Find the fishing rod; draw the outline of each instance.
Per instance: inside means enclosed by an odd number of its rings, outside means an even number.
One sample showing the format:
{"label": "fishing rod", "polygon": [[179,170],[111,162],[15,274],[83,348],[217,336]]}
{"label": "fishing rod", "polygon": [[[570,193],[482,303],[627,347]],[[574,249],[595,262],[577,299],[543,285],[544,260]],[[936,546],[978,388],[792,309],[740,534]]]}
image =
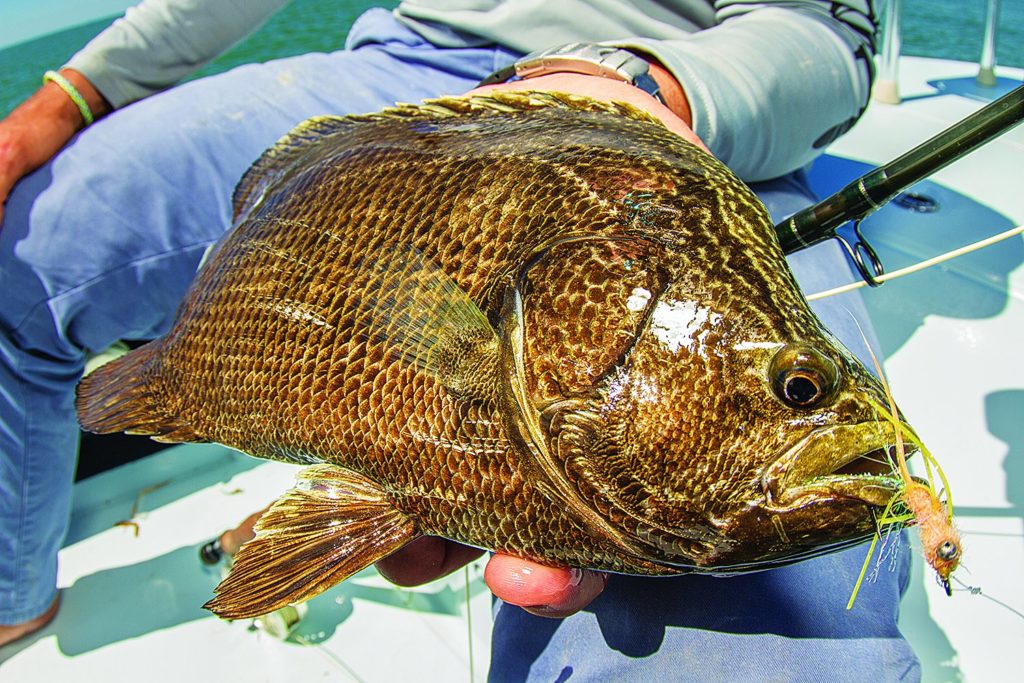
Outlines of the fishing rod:
{"label": "fishing rod", "polygon": [[[934,173],[1024,121],[1024,84],[1003,96],[894,160],[859,177],[831,196],[777,224],[775,230],[784,252],[790,254],[831,238],[837,238],[849,254],[862,277],[871,286],[881,285],[877,278],[884,274],[884,268],[876,253],[860,231],[860,222],[908,187]],[[856,239],[853,245],[837,232],[837,228],[852,220]]]}

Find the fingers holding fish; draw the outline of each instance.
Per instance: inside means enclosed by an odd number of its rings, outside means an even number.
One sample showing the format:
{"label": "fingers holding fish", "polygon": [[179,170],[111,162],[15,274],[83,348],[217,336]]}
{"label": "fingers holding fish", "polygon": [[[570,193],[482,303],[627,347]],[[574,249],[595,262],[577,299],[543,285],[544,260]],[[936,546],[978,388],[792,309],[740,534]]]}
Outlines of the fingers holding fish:
{"label": "fingers holding fish", "polygon": [[[485,551],[439,537],[428,536],[417,539],[375,564],[376,569],[385,578],[398,586],[417,586],[448,575],[479,557]],[[222,551],[231,556],[235,556],[243,544],[255,537],[255,525],[268,507],[250,515],[237,526],[222,533],[218,540]]]}
{"label": "fingers holding fish", "polygon": [[[499,553],[492,557],[485,572],[485,580],[495,595],[507,603],[517,605],[538,616],[553,617],[566,617],[584,608],[604,590],[609,574],[577,569],[549,567],[520,558]],[[438,537],[429,536],[417,539],[375,564],[377,571],[390,582],[403,587],[419,586],[449,575],[482,555],[483,550]],[[255,535],[253,526],[265,510],[261,510],[247,518],[240,526],[221,535],[221,545],[229,555],[234,555],[240,546]]]}
{"label": "fingers holding fish", "polygon": [[538,564],[525,559],[503,554],[495,554],[489,561],[485,571],[485,581],[492,592],[506,603],[516,605],[537,616],[556,618],[566,617],[585,608],[603,591],[609,577],[606,573],[576,568],[552,567]]}
{"label": "fingers holding fish", "polygon": [[[507,603],[523,607],[527,611],[540,616],[559,618],[566,617],[584,608],[602,592],[608,580],[609,574],[586,570],[544,566],[518,557],[497,553],[489,560],[485,573],[485,581],[495,595]],[[412,542],[375,564],[377,571],[391,583],[405,587],[422,585],[449,575],[482,555],[483,550],[438,537],[423,537]],[[251,528],[264,510],[248,517],[241,526],[222,535],[222,545],[229,554],[236,554],[239,545],[255,535]],[[225,538],[232,544],[233,550],[229,550]]]}
{"label": "fingers holding fish", "polygon": [[485,551],[439,537],[429,536],[417,539],[376,563],[376,568],[383,577],[398,586],[417,586],[448,575],[479,557]]}
{"label": "fingers holding fish", "polygon": [[222,551],[228,555],[232,556],[236,554],[243,544],[255,536],[255,525],[268,508],[265,508],[251,514],[236,527],[223,532],[218,539]]}

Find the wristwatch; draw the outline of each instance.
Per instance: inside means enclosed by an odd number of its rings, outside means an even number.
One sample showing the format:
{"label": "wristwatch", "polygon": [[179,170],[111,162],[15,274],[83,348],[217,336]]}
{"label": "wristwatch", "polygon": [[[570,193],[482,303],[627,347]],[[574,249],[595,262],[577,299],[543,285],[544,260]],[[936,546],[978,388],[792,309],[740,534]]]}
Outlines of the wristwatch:
{"label": "wristwatch", "polygon": [[622,48],[589,43],[574,43],[528,54],[510,65],[493,73],[478,84],[488,85],[516,80],[522,80],[551,73],[566,72],[605,77],[630,83],[651,95],[664,104],[658,85],[649,73],[649,65],[644,59]]}

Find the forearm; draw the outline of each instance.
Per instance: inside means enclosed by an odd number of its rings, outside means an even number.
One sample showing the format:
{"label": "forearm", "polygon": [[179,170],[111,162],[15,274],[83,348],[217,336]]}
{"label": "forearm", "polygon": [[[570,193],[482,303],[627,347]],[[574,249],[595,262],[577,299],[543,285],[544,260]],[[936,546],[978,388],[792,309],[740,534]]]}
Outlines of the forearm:
{"label": "forearm", "polygon": [[592,99],[629,104],[650,114],[661,120],[666,127],[689,141],[706,149],[704,143],[694,134],[685,115],[669,106],[660,102],[646,92],[624,81],[599,76],[568,72],[553,72],[518,80],[478,87],[467,94],[485,94],[492,90],[521,91],[533,90],[566,93],[587,97]]}
{"label": "forearm", "polygon": [[128,9],[124,17],[119,19],[71,58],[66,66],[84,75],[112,106],[119,107],[176,83],[250,33],[272,14],[286,4],[288,0],[145,0],[137,6]]}
{"label": "forearm", "polygon": [[652,57],[648,57],[649,72],[651,76],[659,86],[659,94],[668,109],[683,121],[686,125],[692,129],[693,116],[687,95],[674,75]]}
{"label": "forearm", "polygon": [[825,144],[851,125],[866,104],[869,92],[871,48],[867,33],[863,35],[825,15],[787,9],[759,9],[682,40],[660,41],[638,39],[612,42],[645,54],[661,63],[680,84],[690,108],[692,128],[726,164],[748,181],[770,179],[799,168],[820,154]]}
{"label": "forearm", "polygon": [[[11,113],[11,118],[37,122],[48,120],[66,132],[66,140],[87,124],[79,107],[62,87],[51,80],[44,83],[40,89]],[[75,89],[83,99],[93,119],[100,118],[111,110],[112,106],[84,75],[74,69],[62,68],[59,72]]]}
{"label": "forearm", "polygon": [[[86,125],[79,107],[60,86],[51,81],[44,85],[0,122],[0,220],[3,214],[2,206],[12,186],[23,176],[46,162],[79,130]],[[79,92],[93,117],[98,118],[110,110],[110,106],[83,75],[70,69],[62,69],[60,73]]]}
{"label": "forearm", "polygon": [[[64,87],[50,80],[0,122],[0,220],[8,193],[18,180],[50,159],[87,123],[86,117],[99,118],[111,110],[173,84],[250,32],[288,0],[145,0],[106,30],[73,57],[59,73],[67,82]],[[80,94],[88,111],[79,106],[68,92],[72,88]]]}

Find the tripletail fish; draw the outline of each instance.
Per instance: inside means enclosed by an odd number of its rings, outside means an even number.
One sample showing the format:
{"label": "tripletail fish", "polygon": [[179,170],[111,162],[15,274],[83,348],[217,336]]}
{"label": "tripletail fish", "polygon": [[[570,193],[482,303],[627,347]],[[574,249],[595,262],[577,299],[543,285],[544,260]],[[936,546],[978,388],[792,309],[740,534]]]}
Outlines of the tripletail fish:
{"label": "tripletail fish", "polygon": [[548,564],[644,575],[743,571],[779,565],[856,544],[872,536],[875,517],[902,488],[887,457],[896,430],[873,409],[886,401],[880,382],[823,327],[796,286],[762,203],[723,164],[637,108],[564,94],[495,92],[486,96],[450,97],[365,115],[308,119],[266,152],[245,175],[234,194],[234,225],[199,271],[169,332],[85,377],[76,400],[82,426],[94,432],[127,431],[170,442],[218,442],[258,457],[306,465],[295,486],[270,507],[207,607],[224,618],[250,617],[311,597],[422,535],[435,535]]}

